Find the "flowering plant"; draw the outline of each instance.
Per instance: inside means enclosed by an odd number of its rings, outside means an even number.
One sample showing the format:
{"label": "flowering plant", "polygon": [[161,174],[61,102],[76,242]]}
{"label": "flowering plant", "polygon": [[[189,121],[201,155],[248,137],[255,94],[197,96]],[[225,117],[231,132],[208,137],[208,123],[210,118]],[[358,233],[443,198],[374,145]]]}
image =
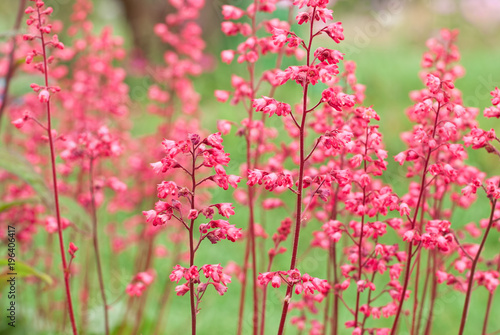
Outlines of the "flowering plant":
{"label": "flowering plant", "polygon": [[[469,106],[457,82],[465,75],[458,47],[458,30],[443,29],[427,42],[421,63],[421,89],[410,92],[411,105],[406,109],[408,130],[400,133],[401,143],[394,145],[386,131],[396,117],[371,102],[373,86],[361,84],[366,66],[345,47],[351,37],[329,0],[258,0],[222,5],[220,30],[225,37],[215,84],[201,87],[216,63],[204,29],[209,3],[202,0],[168,0],[165,20],[149,28],[164,48],[160,63],[127,52],[128,44],[110,28],[94,29],[92,0],[76,0],[66,26],[58,20],[60,6],[49,7],[41,0],[22,1],[14,28],[18,32],[24,14],[27,30],[0,46],[0,73],[6,76],[0,102],[0,118],[11,120],[2,126],[0,154],[0,240],[9,247],[2,274],[16,273],[39,297],[31,312],[48,324],[23,326],[29,332],[71,333],[214,333],[213,324],[235,334],[299,333],[320,334],[428,334],[443,331],[437,319],[457,317],[452,331],[465,335],[480,317],[484,335],[499,323],[492,315],[498,304],[496,292],[500,281],[500,256],[496,241],[500,227],[500,178],[494,169],[500,153],[494,123],[500,116],[500,89],[490,86],[491,102],[481,116],[478,106]],[[9,90],[9,83],[18,78],[33,78],[24,95]],[[207,87],[215,99],[206,96]],[[183,323],[188,312],[190,324]]]}

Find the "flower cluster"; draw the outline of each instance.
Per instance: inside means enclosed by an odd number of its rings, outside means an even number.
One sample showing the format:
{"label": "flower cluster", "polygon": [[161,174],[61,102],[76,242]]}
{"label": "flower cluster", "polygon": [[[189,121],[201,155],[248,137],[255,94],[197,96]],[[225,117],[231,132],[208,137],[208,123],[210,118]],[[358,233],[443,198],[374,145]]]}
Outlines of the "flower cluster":
{"label": "flower cluster", "polygon": [[131,297],[135,296],[140,297],[147,288],[151,285],[155,278],[155,274],[153,270],[148,272],[141,272],[136,275],[133,279],[131,283],[127,285],[125,292]]}
{"label": "flower cluster", "polygon": [[223,267],[219,264],[212,265],[208,264],[202,266],[201,270],[202,270],[204,277],[208,279],[207,282],[201,282],[200,277],[200,272],[196,266],[192,266],[189,268],[185,268],[177,264],[169,277],[172,282],[178,283],[183,278],[188,282],[177,286],[175,290],[178,296],[182,296],[190,291],[190,284],[197,284],[196,293],[197,299],[200,299],[209,285],[212,285],[221,297],[227,290],[227,284],[231,282],[231,277],[223,272]]}
{"label": "flower cluster", "polygon": [[297,294],[313,294],[316,292],[326,294],[331,288],[326,280],[312,277],[306,273],[302,275],[296,268],[295,270],[272,272],[260,273],[258,279],[260,285],[265,286],[270,282],[271,282],[272,287],[276,288],[280,287],[282,283],[294,287],[294,292]]}

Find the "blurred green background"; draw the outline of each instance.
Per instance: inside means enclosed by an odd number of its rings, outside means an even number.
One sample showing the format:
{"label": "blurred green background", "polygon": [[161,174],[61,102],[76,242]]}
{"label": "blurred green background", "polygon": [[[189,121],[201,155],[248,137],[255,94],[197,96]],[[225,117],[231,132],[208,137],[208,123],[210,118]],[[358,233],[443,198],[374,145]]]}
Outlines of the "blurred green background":
{"label": "blurred green background", "polygon": [[[412,127],[403,112],[411,103],[407,93],[423,87],[419,77],[421,54],[426,51],[425,42],[429,37],[437,35],[441,28],[458,28],[460,32],[458,43],[462,56],[461,64],[466,68],[466,76],[455,84],[463,93],[464,105],[478,107],[481,111],[491,105],[489,92],[496,86],[500,86],[500,0],[425,0],[375,1],[336,1],[334,7],[334,19],[343,22],[346,40],[338,46],[324,39],[322,46],[339,49],[346,54],[344,59],[356,61],[358,81],[367,86],[365,104],[372,105],[381,117],[380,126],[391,158],[405,148],[398,134]],[[207,43],[207,51],[216,57],[208,63],[209,71],[195,80],[195,86],[202,95],[203,125],[215,132],[217,119],[241,120],[246,113],[242,107],[218,103],[213,96],[213,89],[230,89],[230,75],[235,73],[245,76],[245,67],[235,62],[231,65],[221,64],[218,56],[222,50],[234,48],[242,41],[240,37],[224,37],[220,31],[220,10],[223,3],[241,6],[249,1],[209,0],[200,20]],[[92,16],[96,31],[107,25],[113,26],[115,35],[123,36],[130,54],[138,52],[153,62],[159,62],[164,47],[151,31],[153,24],[161,21],[170,8],[161,0],[94,0],[95,7]],[[167,259],[157,259],[155,265],[158,276],[152,287],[142,334],[149,334],[160,317],[164,319],[165,334],[187,334],[189,327],[189,298],[172,296],[167,314],[158,316],[157,300],[168,280],[171,262]],[[205,295],[198,318],[199,334],[235,334],[239,297],[239,284],[232,283],[223,298],[210,291]],[[24,281],[17,284],[20,291],[18,327],[14,331],[7,329],[4,320],[0,324],[0,334],[53,334],[58,327],[36,317],[30,303],[37,300],[50,304],[49,300]],[[120,296],[133,275],[130,264],[137,252],[134,247],[119,255],[112,254],[104,231],[100,234],[109,300],[113,301]],[[443,287],[436,306],[433,334],[454,334],[460,319],[463,295]],[[244,243],[223,243],[202,246],[198,255],[198,264],[225,262],[232,260],[242,263]],[[482,322],[487,295],[482,287],[474,292],[466,334],[475,334]],[[283,287],[279,290],[268,290],[269,297],[266,334],[275,332],[281,309],[281,300],[285,292]],[[488,203],[482,200],[467,211],[456,211],[452,223],[456,228],[488,216]],[[0,1],[0,42],[10,35],[18,1]],[[131,115],[134,125],[133,134],[137,136],[154,132],[157,125],[155,117],[148,115],[144,108],[137,108]],[[314,251],[302,259],[300,269],[320,277],[325,276],[326,254]],[[383,179],[390,182],[399,194],[404,194],[408,184],[402,177],[406,171],[389,158],[389,167]],[[498,161],[482,150],[471,154],[468,163],[492,174],[498,174]],[[237,166],[244,161],[242,143],[233,135],[228,135],[224,143],[232,158],[230,172],[237,173]],[[270,236],[281,220],[289,213],[280,209],[267,213],[257,213],[258,221],[267,227]],[[91,313],[88,329],[99,335],[102,329],[98,292],[94,290],[90,300],[95,313]],[[131,97],[140,106],[146,102],[139,93],[144,86],[144,79],[131,71],[127,81],[131,89]],[[68,0],[48,1],[47,5],[55,7],[54,18],[67,22],[74,1]],[[29,91],[30,78],[19,76],[13,81],[12,94],[19,95]],[[103,205],[99,214],[99,222],[116,222],[118,226],[127,218],[126,212],[110,216]],[[115,325],[122,320],[125,302],[122,298],[111,310],[111,324]],[[485,257],[491,257],[499,251],[498,235],[496,231],[491,234],[485,253]],[[496,316],[500,310],[500,299],[497,293],[489,330],[500,330],[500,319]],[[277,96],[288,102],[297,96],[292,84],[278,90]],[[245,228],[248,214],[241,208],[231,222]],[[230,192],[213,191],[217,202],[233,201]],[[267,57],[258,64],[258,70],[274,67],[274,57]],[[288,267],[288,255],[276,259],[275,270]],[[480,116],[481,126],[498,129],[498,120],[486,120]],[[303,242],[316,227],[311,223],[303,232]],[[248,314],[244,328],[244,334],[250,334],[250,318]],[[279,118],[271,118],[268,124],[279,127]],[[247,295],[246,313],[250,313],[250,299]],[[286,334],[296,334],[295,329],[290,325]],[[403,321],[400,334],[404,334],[407,320]],[[283,20],[287,15],[284,9],[278,12]],[[306,243],[302,243],[301,251],[308,249]],[[286,60],[284,65],[291,65],[294,61]],[[342,320],[347,321],[348,315],[344,312]],[[2,128],[11,126],[3,121]],[[266,251],[269,245],[258,250]]]}

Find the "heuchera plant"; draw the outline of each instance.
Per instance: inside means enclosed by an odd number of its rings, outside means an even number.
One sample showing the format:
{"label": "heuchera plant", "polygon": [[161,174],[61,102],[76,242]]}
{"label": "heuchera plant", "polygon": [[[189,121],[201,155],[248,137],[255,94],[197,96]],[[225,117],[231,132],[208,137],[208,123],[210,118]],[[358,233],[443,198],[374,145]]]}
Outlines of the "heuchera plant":
{"label": "heuchera plant", "polygon": [[[50,17],[54,11],[41,0],[31,0],[31,7],[22,2],[14,28],[18,30],[25,14],[28,31],[1,46],[0,72],[5,78],[0,113],[11,120],[2,136],[0,175],[0,240],[8,240],[7,227],[15,226],[20,260],[34,274],[27,279],[40,294],[55,302],[56,309],[38,301],[33,313],[59,328],[43,329],[53,333],[70,323],[72,334],[93,332],[91,319],[102,319],[100,333],[208,333],[214,326],[202,323],[199,313],[211,313],[212,324],[223,323],[237,334],[290,333],[294,327],[299,334],[430,334],[435,331],[440,295],[453,293],[460,297],[456,310],[462,317],[452,327],[459,335],[469,332],[474,321],[469,316],[471,308],[483,311],[482,334],[487,334],[494,314],[496,289],[500,282],[500,253],[488,249],[500,228],[500,177],[485,172],[472,164],[469,153],[497,160],[500,156],[495,130],[481,128],[478,108],[465,105],[455,81],[465,75],[457,45],[458,31],[445,29],[429,41],[421,63],[422,89],[410,92],[411,105],[405,112],[413,127],[400,135],[405,148],[400,154],[386,151],[379,125],[385,116],[364,100],[367,88],[357,80],[357,65],[336,48],[345,38],[342,22],[336,22],[328,0],[251,0],[245,8],[229,4],[222,5],[221,31],[230,41],[240,37],[237,47],[220,52],[222,72],[233,64],[225,79],[231,90],[215,89],[215,100],[230,103],[233,118],[210,123],[202,116],[215,113],[200,103],[204,97],[196,90],[195,79],[210,68],[211,56],[207,54],[199,18],[207,8],[204,0],[167,0],[172,11],[153,30],[165,48],[162,64],[145,63],[143,59],[132,59],[130,66],[145,85],[143,100],[134,101],[128,91],[124,41],[107,28],[96,34],[91,21],[92,1],[75,0],[68,28]],[[34,77],[32,91],[19,98],[9,97],[9,84],[19,71]],[[131,121],[143,118],[142,110],[154,114],[155,132],[137,137]],[[491,120],[500,118],[500,90],[496,87],[483,117]],[[177,330],[166,316],[190,314],[190,323]],[[241,252],[223,256],[204,250],[228,247]],[[473,292],[485,290],[485,306],[474,305]],[[117,272],[115,257],[127,257],[127,268]],[[57,247],[62,264],[53,265],[53,247]],[[463,211],[473,212],[474,222],[463,222]],[[242,152],[230,152],[232,141],[241,143]],[[221,299],[232,299],[219,306],[232,306],[231,311],[218,308]],[[386,171],[390,163],[396,168],[397,177]],[[488,214],[479,214],[483,204],[489,204]],[[189,295],[189,310],[179,307]],[[310,267],[307,261],[312,259],[320,266]],[[103,257],[110,248],[114,258]],[[243,159],[236,167],[234,156]],[[42,280],[52,286],[40,287]]]}
{"label": "heuchera plant", "polygon": [[[237,228],[224,219],[214,219],[215,214],[227,218],[235,214],[234,209],[231,203],[219,203],[206,206],[200,201],[197,190],[206,183],[213,182],[227,191],[229,185],[236,188],[241,177],[233,175],[227,175],[223,166],[227,166],[230,160],[222,145],[223,140],[220,133],[214,133],[203,139],[197,134],[189,134],[187,139],[179,141],[166,140],[162,142],[166,155],[162,160],[151,164],[156,173],[166,173],[170,170],[181,169],[187,174],[191,182],[188,186],[179,185],[171,181],[162,181],[157,187],[159,199],[164,199],[155,203],[155,209],[143,212],[148,222],[155,226],[159,225],[170,224],[172,220],[177,220],[188,232],[189,238],[189,267],[175,266],[169,278],[178,284],[183,279],[187,281],[175,288],[177,295],[182,296],[189,292],[191,308],[191,325],[192,333],[196,333],[196,316],[199,311],[199,304],[208,287],[212,285],[221,296],[227,291],[227,284],[231,282],[231,277],[223,272],[223,267],[219,264],[206,264],[200,267],[207,281],[203,282],[200,278],[199,268],[195,263],[195,256],[201,243],[205,240],[215,244],[224,239],[234,242],[242,237],[241,228]],[[198,177],[204,168],[214,168],[215,174],[202,178]],[[195,223],[199,217],[204,217],[210,222],[197,225]],[[199,231],[199,237],[195,239],[195,230]]]}

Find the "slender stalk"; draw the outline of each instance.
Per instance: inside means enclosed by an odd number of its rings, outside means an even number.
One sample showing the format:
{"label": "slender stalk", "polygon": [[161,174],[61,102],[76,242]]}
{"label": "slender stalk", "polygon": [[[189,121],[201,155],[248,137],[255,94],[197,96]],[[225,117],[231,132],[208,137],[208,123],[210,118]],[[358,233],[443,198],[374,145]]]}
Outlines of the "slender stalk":
{"label": "slender stalk", "polygon": [[[261,310],[260,329],[260,335],[264,335],[265,323],[266,302],[267,298],[267,284],[263,289],[263,295],[261,305]],[[270,272],[274,258],[274,256],[269,256],[269,261],[268,265],[267,270],[266,272]]]}
{"label": "slender stalk", "polygon": [[437,295],[437,280],[436,276],[437,266],[437,262],[436,251],[433,251],[432,254],[432,287],[430,300],[430,304],[429,317],[428,317],[425,331],[425,335],[431,335],[433,317],[433,313],[435,304],[435,300]]}
{"label": "slender stalk", "polygon": [[[358,272],[357,281],[361,280],[362,276],[362,255],[363,235],[365,220],[365,214],[364,211],[361,220],[361,224],[359,240],[358,245]],[[358,288],[356,298],[355,321],[355,327],[358,327],[358,316],[360,304],[360,291]],[[369,132],[367,126],[366,131],[365,149],[364,156],[367,157],[368,150]],[[366,202],[366,186],[364,186],[362,192],[363,190],[363,208],[365,208]],[[364,166],[364,172],[366,173],[367,169],[366,158],[364,158],[363,162]]]}
{"label": "slender stalk", "polygon": [[105,334],[108,335],[109,333],[109,325],[108,308],[104,285],[101,261],[100,257],[99,248],[98,237],[97,218],[97,214],[95,198],[95,190],[93,177],[94,171],[94,159],[95,158],[91,157],[89,167],[89,185],[91,197],[91,208],[92,226],[92,237],[95,256],[96,260],[97,270],[97,274],[99,285],[101,298],[103,303],[105,324]]}
{"label": "slender stalk", "polygon": [[[47,117],[47,134],[49,143],[51,168],[54,197],[54,202],[56,213],[56,218],[58,225],[58,230],[59,244],[64,275],[65,289],[69,315],[71,323],[73,334],[78,334],[73,309],[69,280],[70,273],[67,265],[61,219],[60,210],[57,177],[55,158],[54,139],[53,141],[52,130],[51,109],[50,100],[49,98],[46,103]],[[48,64],[44,33],[40,30],[41,43],[43,60],[44,78],[45,86],[49,87],[48,72]],[[38,18],[41,25],[42,19],[39,7],[37,7]]]}
{"label": "slender stalk", "polygon": [[[325,301],[326,300],[324,309],[323,322],[323,326],[322,335],[326,335],[328,330],[328,320],[330,305],[330,294],[327,294],[326,297]],[[329,255],[329,256],[326,260],[327,265],[326,263],[327,280],[329,283],[332,281],[331,276],[332,271],[331,266],[331,251],[330,253],[332,242],[330,242]]]}
{"label": "slender stalk", "polygon": [[[259,325],[258,318],[258,305],[257,282],[257,265],[255,241],[255,226],[254,201],[255,195],[252,187],[249,185],[247,190],[248,194],[249,220],[249,236],[246,247],[245,256],[245,261],[243,265],[244,269],[245,278],[242,284],[242,289],[240,303],[238,323],[238,335],[241,335],[243,320],[243,315],[247,282],[246,277],[248,266],[249,253],[252,259],[252,285],[253,307],[253,315],[252,322],[254,335],[258,334]],[[254,100],[256,91],[255,84],[255,63],[248,63],[249,81],[251,89],[250,102],[247,112],[248,114],[249,125],[251,125],[253,120],[253,112],[252,101]],[[252,148],[250,136],[250,129],[247,129],[245,136],[246,142],[246,154],[247,172],[252,168]],[[257,11],[255,11],[251,19],[252,36],[256,38],[256,17]],[[258,5],[257,0],[254,0],[254,5],[256,9]]]}
{"label": "slender stalk", "polygon": [[[407,255],[407,259],[405,269],[405,276],[397,313],[391,331],[391,335],[397,334],[396,330],[397,330],[399,320],[404,302],[405,293],[408,287],[410,273],[411,271],[411,264],[413,253],[413,242],[408,243]],[[428,148],[428,153],[425,159],[421,182],[419,195],[414,215],[411,222],[411,229],[415,228],[416,219],[418,215],[421,206],[421,204],[423,208],[423,201],[424,195],[426,188],[426,176],[432,152],[432,148]],[[441,103],[439,103],[436,115],[433,129],[432,138],[434,138],[439,119],[439,115],[441,107]]]}
{"label": "slender stalk", "polygon": [[[196,335],[196,308],[195,299],[194,284],[192,280],[190,280],[190,293],[191,315],[191,329],[192,335]],[[194,210],[195,208],[195,201],[196,179],[195,175],[196,171],[196,149],[193,144],[192,155],[192,162],[191,179],[192,183],[191,196],[191,209]],[[194,239],[193,235],[194,231],[194,223],[195,219],[191,219],[189,229],[190,266],[191,268],[194,264],[194,258],[195,254],[194,245]]]}
{"label": "slender stalk", "polygon": [[[489,292],[489,295],[486,309],[485,316],[483,323],[483,326],[482,335],[485,335],[487,330],[488,321],[492,304],[494,295],[494,292]],[[500,272],[500,256],[498,256],[496,272]]]}
{"label": "slender stalk", "polygon": [[[303,96],[303,102],[302,117],[299,129],[299,146],[300,150],[299,171],[299,178],[297,188],[297,195],[295,219],[295,226],[293,247],[290,267],[290,271],[296,268],[296,264],[302,217],[302,206],[303,184],[305,161],[305,145],[304,147],[305,134],[308,88],[309,84],[307,81],[304,85]],[[282,335],[284,331],[286,319],[288,313],[288,309],[293,292],[293,288],[290,284],[287,288],[286,295],[284,300],[281,318],[278,333],[278,335]],[[310,60],[311,48],[313,37],[313,33],[314,19],[312,19],[310,24],[309,43],[307,49],[307,66],[310,66]],[[315,17],[316,8],[315,6],[311,17]]]}
{"label": "slender stalk", "polygon": [[[418,298],[419,288],[419,284],[421,269],[421,252],[418,252],[416,262],[417,267],[416,271],[415,282],[414,297],[414,301],[412,317],[412,322],[411,326],[410,335],[414,335],[417,321],[417,313],[419,302]],[[421,232],[423,228],[423,223],[425,211],[421,211],[420,216],[420,220],[419,224],[418,231]],[[423,203],[427,202],[426,201],[426,194],[423,195]],[[423,295],[422,300],[423,302],[424,297]],[[418,334],[418,330],[417,332],[416,334]]]}
{"label": "slender stalk", "polygon": [[80,318],[81,326],[80,333],[85,335],[86,331],[86,327],[88,323],[88,299],[90,287],[89,280],[89,260],[90,256],[88,251],[90,250],[87,249],[85,257],[86,257],[85,268],[85,273],[83,281],[83,288],[85,296],[80,298],[81,300],[81,309]]}
{"label": "slender stalk", "polygon": [[7,73],[5,77],[5,82],[4,89],[2,95],[2,100],[0,103],[0,133],[1,131],[1,123],[3,114],[6,107],[8,103],[8,95],[10,84],[14,71],[14,53],[15,55],[17,41],[16,40],[26,5],[26,0],[20,0],[19,5],[18,11],[15,22],[14,27],[14,35],[12,38],[12,48],[10,51],[8,58],[8,68]]}
{"label": "slender stalk", "polygon": [[[332,335],[337,335],[338,333],[338,320],[339,302],[339,298],[338,294],[334,291],[333,313],[332,322]],[[336,243],[334,243],[332,247],[332,257],[334,273],[334,283],[338,283],[338,275],[337,262],[336,247]]]}
{"label": "slender stalk", "polygon": [[[141,297],[139,303],[137,307],[137,314],[135,320],[135,325],[132,334],[136,334],[139,333],[139,330],[142,323],[142,319],[144,314],[146,302],[149,296],[149,290],[146,290]],[[144,268],[145,270],[149,269],[153,259],[153,255],[155,235],[154,235],[146,240],[150,243],[148,243],[148,248],[146,260]]]}
{"label": "slender stalk", "polygon": [[[338,335],[338,308],[339,298],[335,290],[335,286],[338,282],[338,278],[337,255],[337,242],[330,241],[329,259],[332,264],[333,272],[333,288],[332,292],[333,296],[333,307],[331,323],[331,335]],[[330,217],[330,220],[337,220],[338,210],[337,204],[340,187],[336,186],[334,194],[334,202],[332,210]],[[342,156],[341,155],[340,169],[343,169],[344,163]]]}
{"label": "slender stalk", "polygon": [[464,333],[465,326],[471,295],[474,278],[476,267],[485,243],[491,228],[493,224],[493,220],[496,207],[497,199],[493,199],[495,200],[491,200],[491,211],[488,226],[482,240],[478,251],[473,261],[469,278],[467,290],[466,297],[463,309],[460,327],[458,334],[461,335]]}
{"label": "slender stalk", "polygon": [[[365,325],[368,318],[368,314],[363,315],[363,319],[361,329],[361,334],[363,334],[365,330]],[[368,311],[370,308],[371,298],[373,290],[369,290],[367,297],[367,301]],[[373,284],[377,272],[373,272],[372,274],[371,281]]]}
{"label": "slender stalk", "polygon": [[241,290],[240,299],[238,319],[237,330],[237,334],[240,335],[242,334],[243,318],[244,309],[245,305],[245,299],[247,282],[248,262],[249,257],[250,253],[250,238],[247,238],[245,249],[244,259],[242,268],[243,274],[242,286]]}
{"label": "slender stalk", "polygon": [[429,283],[431,268],[430,270],[431,259],[431,255],[432,254],[428,253],[427,263],[426,276],[423,289],[421,301],[419,303],[420,307],[419,308],[415,335],[420,333],[420,328],[422,321],[423,309],[425,304],[425,300]]}

